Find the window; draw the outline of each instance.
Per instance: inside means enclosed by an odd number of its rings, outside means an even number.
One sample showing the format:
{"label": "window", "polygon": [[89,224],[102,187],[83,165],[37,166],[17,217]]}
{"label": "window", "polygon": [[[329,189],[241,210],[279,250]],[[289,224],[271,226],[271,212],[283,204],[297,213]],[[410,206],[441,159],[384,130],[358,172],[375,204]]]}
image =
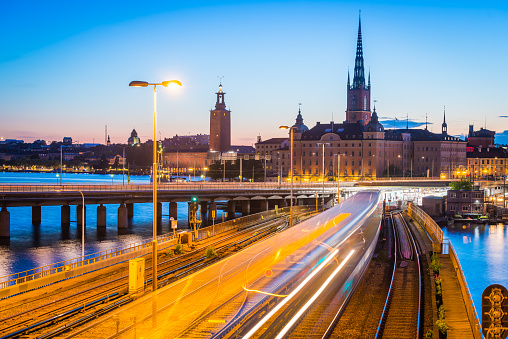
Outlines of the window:
{"label": "window", "polygon": [[462,193],[462,198],[467,198],[468,196],[468,194],[466,193]]}
{"label": "window", "polygon": [[318,165],[318,160],[316,160],[315,163],[315,165]]}
{"label": "window", "polygon": [[467,205],[463,205],[462,207],[462,211],[468,211],[469,210]]}
{"label": "window", "polygon": [[372,154],[370,150],[368,153],[368,156],[372,156]]}
{"label": "window", "polygon": [[302,156],[305,156],[305,151],[303,151]]}
{"label": "window", "polygon": [[368,166],[371,166],[371,160],[368,161]]}
{"label": "window", "polygon": [[352,151],[351,156],[354,156],[354,154],[355,156],[354,151]]}
{"label": "window", "polygon": [[351,166],[354,166],[354,160],[351,161]]}
{"label": "window", "polygon": [[454,205],[450,205],[450,211],[456,211],[456,206]]}

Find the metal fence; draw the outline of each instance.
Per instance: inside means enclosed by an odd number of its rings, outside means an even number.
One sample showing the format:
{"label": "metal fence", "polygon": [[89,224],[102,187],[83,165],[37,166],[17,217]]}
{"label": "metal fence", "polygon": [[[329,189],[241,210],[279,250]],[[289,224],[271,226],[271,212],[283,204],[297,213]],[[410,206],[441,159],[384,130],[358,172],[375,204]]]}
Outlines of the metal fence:
{"label": "metal fence", "polygon": [[471,328],[475,339],[479,339],[483,338],[480,321],[475,308],[472,296],[469,289],[461,266],[457,255],[449,239],[444,239],[443,246],[443,254],[447,254],[449,255],[456,272],[466,309]]}
{"label": "metal fence", "polygon": [[441,252],[441,246],[443,242],[443,233],[441,229],[431,217],[421,209],[417,206],[410,202],[409,201],[407,210],[410,217],[416,220],[419,224],[423,226],[431,238],[433,246],[433,250],[436,252]]}
{"label": "metal fence", "polygon": [[[83,274],[106,266],[91,265],[109,260],[108,266],[138,256],[151,252],[152,244],[152,239],[145,239],[145,240],[90,254],[84,256],[63,261],[4,276],[0,277],[0,296],[5,298],[7,291],[1,292],[4,289],[14,286],[28,283],[60,273],[71,272],[76,269],[80,269],[79,274]],[[277,210],[272,210],[258,213],[220,223],[214,226],[208,226],[198,231],[198,240],[203,240],[210,236],[216,235],[238,227],[242,223],[261,219],[274,217],[279,213],[289,212],[289,207],[285,207]],[[173,245],[176,240],[172,232],[168,234],[157,236],[159,250],[169,246]],[[307,206],[294,206],[294,211],[298,211],[309,208]],[[31,284],[31,289],[38,286],[35,284]],[[125,254],[132,254],[127,259]],[[70,275],[64,278],[75,276]],[[41,282],[41,285],[46,284]]]}

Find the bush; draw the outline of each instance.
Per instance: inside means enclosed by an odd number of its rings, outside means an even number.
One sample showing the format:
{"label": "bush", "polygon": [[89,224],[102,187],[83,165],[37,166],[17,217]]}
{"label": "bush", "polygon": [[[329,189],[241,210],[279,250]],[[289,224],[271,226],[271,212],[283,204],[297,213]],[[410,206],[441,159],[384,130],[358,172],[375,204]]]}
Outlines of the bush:
{"label": "bush", "polygon": [[445,321],[441,319],[436,322],[436,325],[438,329],[441,334],[446,335],[449,328]]}
{"label": "bush", "polygon": [[206,258],[212,258],[217,256],[217,253],[214,247],[208,247],[206,250],[205,254]]}
{"label": "bush", "polygon": [[175,246],[174,253],[180,255],[178,254],[182,254],[184,253],[183,246],[182,244],[178,244]]}
{"label": "bush", "polygon": [[438,257],[434,254],[431,258],[432,260],[430,266],[430,267],[433,271],[435,274],[439,274],[440,268],[441,270],[442,265],[439,261]]}
{"label": "bush", "polygon": [[433,330],[429,330],[431,329],[427,330],[426,335],[425,333],[425,338],[433,338],[434,334],[433,335]]}
{"label": "bush", "polygon": [[173,250],[171,249],[167,249],[169,250],[165,251],[165,256],[170,258],[174,256]]}
{"label": "bush", "polygon": [[440,320],[444,320],[445,318],[445,310],[443,305],[441,305],[438,310],[438,319]]}

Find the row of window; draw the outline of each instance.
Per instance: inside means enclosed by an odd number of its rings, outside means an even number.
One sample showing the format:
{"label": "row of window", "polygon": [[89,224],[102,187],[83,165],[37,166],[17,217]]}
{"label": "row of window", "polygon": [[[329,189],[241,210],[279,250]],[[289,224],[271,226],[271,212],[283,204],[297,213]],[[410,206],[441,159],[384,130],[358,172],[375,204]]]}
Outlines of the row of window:
{"label": "row of window", "polygon": [[[467,212],[471,211],[478,212],[482,212],[483,209],[481,205],[472,205],[474,206],[466,205],[462,205],[462,212]],[[452,211],[457,211],[457,206],[455,205],[451,205],[450,203],[449,208],[449,210]]]}

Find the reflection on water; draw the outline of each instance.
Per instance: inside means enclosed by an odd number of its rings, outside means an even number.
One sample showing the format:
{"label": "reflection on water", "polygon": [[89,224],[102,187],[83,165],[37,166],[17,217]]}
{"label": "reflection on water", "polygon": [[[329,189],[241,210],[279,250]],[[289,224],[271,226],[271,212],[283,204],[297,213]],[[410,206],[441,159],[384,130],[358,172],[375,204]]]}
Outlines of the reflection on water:
{"label": "reflection on water", "polygon": [[508,261],[506,255],[508,252],[508,225],[501,224],[487,225],[477,225],[471,224],[461,225],[457,224],[453,227],[443,227],[443,231],[444,237],[450,239],[457,254],[465,275],[478,314],[481,319],[481,296],[485,288],[490,285],[495,283],[508,287]]}
{"label": "reflection on water", "polygon": [[[76,219],[76,206],[71,206],[71,224],[67,226],[61,226],[61,214],[60,206],[43,206],[41,210],[42,216],[42,221],[40,225],[32,225],[31,214],[31,207],[9,207],[11,223],[11,238],[0,238],[0,277],[6,275],[81,256],[81,250],[82,228],[77,226]],[[134,217],[129,220],[127,228],[118,230],[117,223],[118,205],[106,205],[107,227],[97,228],[96,224],[97,216],[96,209],[98,205],[87,205],[86,214],[87,226],[85,230],[85,254],[93,253],[152,238],[152,204],[148,203],[134,204]],[[24,183],[35,184],[39,183],[52,184],[60,183],[55,173],[18,173],[0,172],[0,184]],[[122,175],[77,174],[63,173],[63,184],[82,183],[107,184],[122,184]],[[169,211],[168,203],[163,203],[163,217],[157,228],[157,234],[172,233],[168,217]],[[187,217],[187,203],[178,203],[178,229],[188,228]],[[149,176],[130,176],[130,184],[149,184]],[[216,218],[222,218],[222,212],[218,209]],[[127,183],[127,175],[124,182]]]}

